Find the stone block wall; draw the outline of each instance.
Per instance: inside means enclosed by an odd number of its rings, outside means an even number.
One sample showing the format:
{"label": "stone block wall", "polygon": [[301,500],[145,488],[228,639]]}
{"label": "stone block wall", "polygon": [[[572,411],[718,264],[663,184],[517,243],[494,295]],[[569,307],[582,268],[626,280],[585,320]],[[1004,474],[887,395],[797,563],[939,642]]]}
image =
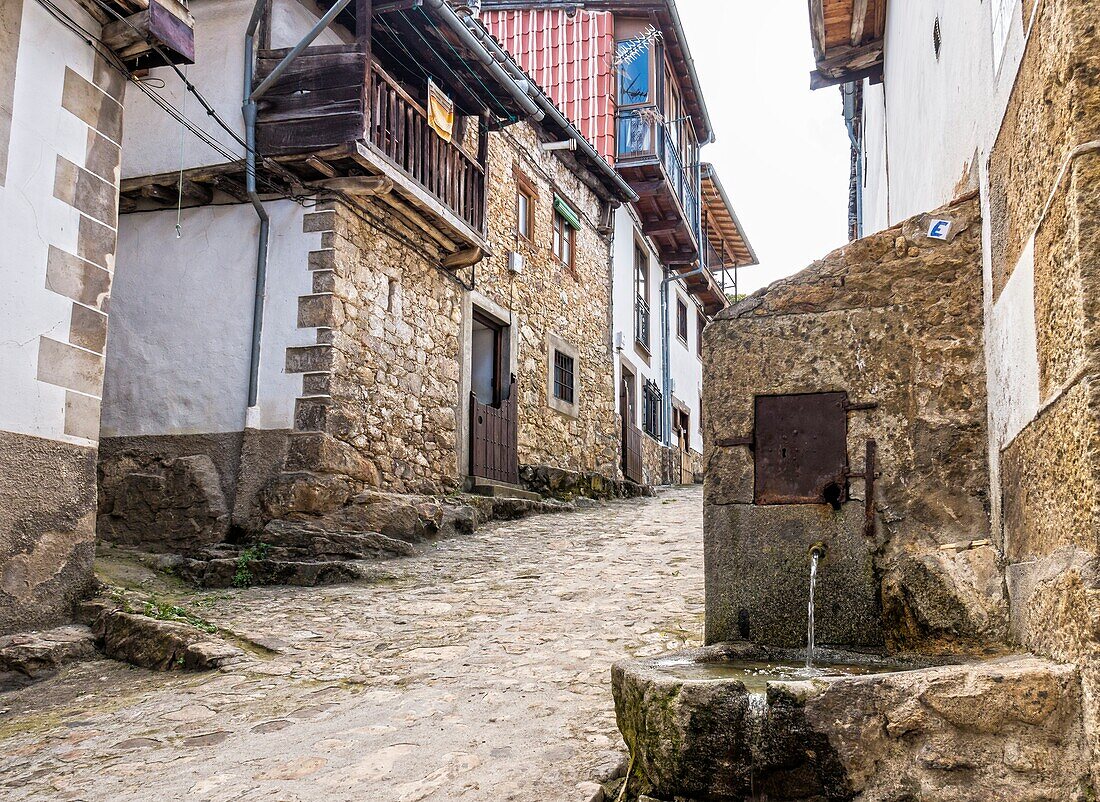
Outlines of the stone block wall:
{"label": "stone block wall", "polygon": [[[611,477],[618,476],[620,439],[614,382],[611,316],[610,216],[598,197],[556,154],[540,152],[535,128],[522,123],[490,136],[488,192],[489,237],[496,252],[477,267],[476,289],[503,308],[512,310],[518,328],[519,456],[523,465],[545,465],[581,472],[599,472]],[[575,414],[562,413],[548,404],[551,341],[556,337],[577,352],[577,402]],[[583,226],[576,234],[574,270],[567,269],[552,253],[553,202],[556,193],[577,212]],[[536,188],[532,239],[523,241],[515,235],[517,174]],[[508,250],[518,250],[525,258],[523,273],[513,274],[507,268]]]}
{"label": "stone block wall", "polygon": [[[925,215],[841,248],[790,279],[778,282],[719,315],[705,333],[704,421],[707,431],[705,519],[708,643],[747,635],[762,642],[793,646],[804,644],[810,546],[823,541],[828,549],[819,574],[817,627],[822,644],[951,650],[963,643],[1004,639],[1006,618],[997,550],[987,545],[959,552],[942,547],[962,542],[987,541],[990,536],[984,366],[982,338],[981,224],[978,200],[971,198],[933,213],[954,223],[951,242],[928,239]],[[866,441],[874,439],[878,447],[874,536],[863,534],[865,481],[850,478],[850,499],[835,512],[827,504],[755,506],[753,453],[746,445],[719,445],[720,441],[753,435],[756,396],[846,391],[849,403],[875,406],[848,412],[847,462],[853,474],[863,471]]]}
{"label": "stone block wall", "polygon": [[1038,368],[1038,409],[1030,421],[1000,446],[1000,486],[1012,636],[1026,649],[1081,665],[1085,694],[1086,721],[1094,756],[1094,777],[1100,777],[1100,663],[1095,656],[1100,645],[1100,414],[1100,146],[1079,147],[1100,140],[1100,6],[1087,0],[1048,0],[1038,5],[1035,26],[1026,48],[1005,118],[989,161],[990,202],[994,303],[1000,300],[1002,289],[1022,273],[1034,285],[1035,356]]}
{"label": "stone block wall", "polygon": [[322,233],[321,249],[309,255],[315,294],[299,298],[299,326],[317,327],[317,345],[287,349],[286,372],[303,373],[303,390],[298,402],[287,468],[345,475],[362,484],[396,492],[436,493],[457,489],[461,478],[456,454],[459,384],[462,287],[431,261],[433,251],[418,247],[414,233],[375,204],[367,214],[339,202],[330,202],[305,218],[305,226]]}

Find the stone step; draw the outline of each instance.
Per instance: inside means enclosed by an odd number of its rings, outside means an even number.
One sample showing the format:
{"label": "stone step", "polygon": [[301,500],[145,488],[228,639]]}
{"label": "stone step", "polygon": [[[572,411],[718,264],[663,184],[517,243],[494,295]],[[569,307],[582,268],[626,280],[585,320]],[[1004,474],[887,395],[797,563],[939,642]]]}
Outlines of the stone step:
{"label": "stone step", "polygon": [[533,501],[541,501],[543,497],[538,494],[524,489],[516,485],[486,479],[479,477],[472,477],[470,481],[470,492],[484,496],[496,498],[509,498]]}

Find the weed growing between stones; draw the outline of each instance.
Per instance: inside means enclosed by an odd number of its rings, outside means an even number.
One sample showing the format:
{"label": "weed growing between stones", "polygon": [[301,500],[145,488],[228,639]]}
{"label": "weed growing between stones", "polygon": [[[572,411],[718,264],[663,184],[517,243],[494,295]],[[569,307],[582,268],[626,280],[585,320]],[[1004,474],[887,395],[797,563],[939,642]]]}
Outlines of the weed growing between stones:
{"label": "weed growing between stones", "polygon": [[260,543],[242,550],[237,559],[236,570],[233,581],[233,585],[238,588],[247,588],[253,584],[254,578],[249,566],[253,561],[266,559],[270,546],[265,543]]}
{"label": "weed growing between stones", "polygon": [[218,632],[218,627],[202,618],[197,616],[178,606],[162,603],[154,597],[145,602],[142,611],[143,615],[160,620],[175,621],[185,623],[211,634]]}

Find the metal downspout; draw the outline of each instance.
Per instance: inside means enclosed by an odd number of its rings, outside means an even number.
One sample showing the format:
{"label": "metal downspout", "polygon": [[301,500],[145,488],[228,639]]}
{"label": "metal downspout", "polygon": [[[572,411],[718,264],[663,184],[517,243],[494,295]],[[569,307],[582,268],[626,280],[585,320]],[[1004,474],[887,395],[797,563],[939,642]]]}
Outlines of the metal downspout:
{"label": "metal downspout", "polygon": [[261,84],[253,90],[255,47],[255,36],[265,8],[265,0],[257,0],[245,34],[244,84],[242,109],[245,125],[246,157],[246,191],[260,221],[257,249],[248,392],[248,406],[249,414],[258,404],[258,378],[262,329],[266,289],[266,280],[270,230],[270,218],[257,191],[256,168],[256,141],[257,101],[305,48],[309,46],[348,4],[351,0],[338,0],[306,35],[287,55]]}
{"label": "metal downspout", "polygon": [[700,261],[700,265],[687,273],[678,274],[668,273],[661,283],[660,288],[661,314],[662,320],[662,346],[663,350],[662,369],[662,385],[663,423],[662,427],[663,443],[666,447],[671,447],[672,386],[670,350],[671,346],[669,290],[669,285],[677,281],[705,273],[709,269]]}
{"label": "metal downspout", "polygon": [[856,190],[855,194],[856,210],[857,238],[863,238],[863,166],[862,149],[855,133],[855,113],[856,83],[846,83],[841,88],[843,99],[843,108],[846,127],[856,161]]}

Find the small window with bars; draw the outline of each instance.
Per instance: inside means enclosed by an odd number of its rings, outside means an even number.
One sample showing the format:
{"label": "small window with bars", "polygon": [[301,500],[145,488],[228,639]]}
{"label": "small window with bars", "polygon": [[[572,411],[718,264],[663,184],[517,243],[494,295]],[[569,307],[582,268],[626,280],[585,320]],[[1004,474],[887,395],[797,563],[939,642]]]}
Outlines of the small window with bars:
{"label": "small window with bars", "polygon": [[650,380],[646,380],[643,387],[642,404],[643,429],[649,436],[660,440],[662,432],[662,394],[656,383]]}
{"label": "small window with bars", "polygon": [[559,350],[554,351],[554,397],[570,405],[575,403],[575,359]]}

